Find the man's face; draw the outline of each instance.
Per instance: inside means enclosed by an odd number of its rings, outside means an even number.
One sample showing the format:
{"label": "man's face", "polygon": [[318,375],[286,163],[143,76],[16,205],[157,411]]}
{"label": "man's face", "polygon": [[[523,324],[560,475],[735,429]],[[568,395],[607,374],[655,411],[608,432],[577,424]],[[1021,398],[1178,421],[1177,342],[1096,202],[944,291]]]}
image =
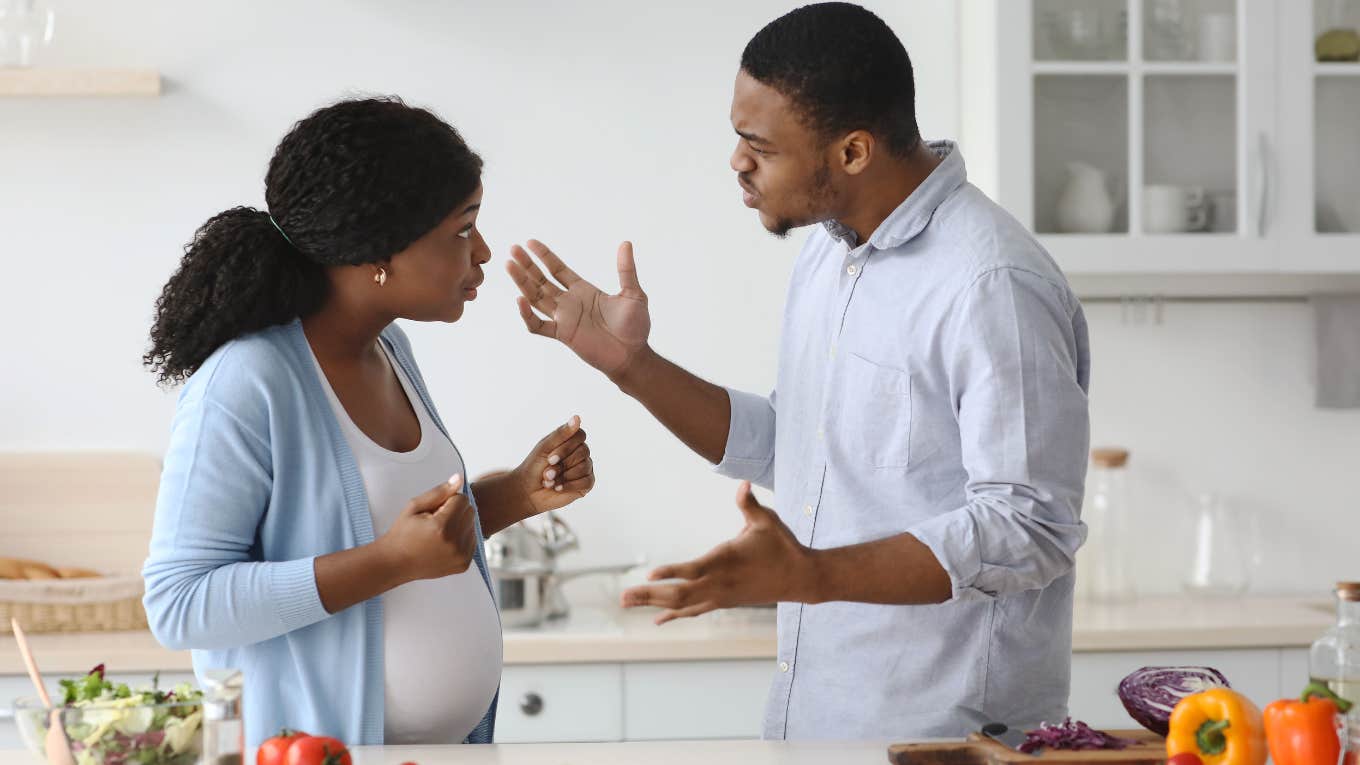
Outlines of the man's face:
{"label": "man's face", "polygon": [[731,110],[731,123],[739,138],[730,162],[743,192],[743,202],[758,211],[762,225],[778,237],[786,236],[791,229],[833,218],[835,193],[830,162],[830,151],[824,140],[802,122],[793,102],[783,94],[751,77],[743,70],[737,74]]}

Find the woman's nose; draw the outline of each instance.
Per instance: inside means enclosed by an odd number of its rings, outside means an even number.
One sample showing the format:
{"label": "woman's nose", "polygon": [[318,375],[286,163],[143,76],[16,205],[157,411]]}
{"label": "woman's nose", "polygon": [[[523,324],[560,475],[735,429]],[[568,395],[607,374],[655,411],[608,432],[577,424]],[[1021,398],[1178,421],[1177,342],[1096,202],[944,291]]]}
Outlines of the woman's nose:
{"label": "woman's nose", "polygon": [[492,256],[492,252],[484,239],[478,231],[476,238],[476,246],[474,249],[474,262],[479,265],[484,264],[490,261]]}

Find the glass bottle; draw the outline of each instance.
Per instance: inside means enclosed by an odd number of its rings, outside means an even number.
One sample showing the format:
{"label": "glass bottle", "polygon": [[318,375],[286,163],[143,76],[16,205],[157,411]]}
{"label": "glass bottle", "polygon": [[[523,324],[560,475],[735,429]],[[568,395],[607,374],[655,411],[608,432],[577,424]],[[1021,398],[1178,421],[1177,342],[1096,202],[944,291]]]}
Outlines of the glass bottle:
{"label": "glass bottle", "polygon": [[1326,631],[1311,647],[1309,661],[1310,680],[1324,684],[1339,696],[1355,704],[1346,718],[1344,727],[1348,741],[1343,761],[1348,765],[1356,765],[1360,760],[1360,582],[1339,582],[1336,588],[1338,622]]}

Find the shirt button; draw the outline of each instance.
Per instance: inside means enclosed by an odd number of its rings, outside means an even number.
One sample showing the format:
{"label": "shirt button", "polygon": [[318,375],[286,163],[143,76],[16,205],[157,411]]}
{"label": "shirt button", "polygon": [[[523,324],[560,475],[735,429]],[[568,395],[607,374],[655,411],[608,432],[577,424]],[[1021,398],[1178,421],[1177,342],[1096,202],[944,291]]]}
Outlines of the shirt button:
{"label": "shirt button", "polygon": [[813,506],[807,504],[804,508],[804,514],[808,517],[812,517],[814,512]]}
{"label": "shirt button", "polygon": [[818,428],[817,433],[817,438],[819,441],[823,440],[825,434],[823,428]]}
{"label": "shirt button", "polygon": [[857,274],[859,269],[857,265],[852,264],[847,267],[846,271],[849,275],[853,276]]}
{"label": "shirt button", "polygon": [[787,673],[790,669],[790,665],[786,662],[780,662],[779,668],[782,673]]}

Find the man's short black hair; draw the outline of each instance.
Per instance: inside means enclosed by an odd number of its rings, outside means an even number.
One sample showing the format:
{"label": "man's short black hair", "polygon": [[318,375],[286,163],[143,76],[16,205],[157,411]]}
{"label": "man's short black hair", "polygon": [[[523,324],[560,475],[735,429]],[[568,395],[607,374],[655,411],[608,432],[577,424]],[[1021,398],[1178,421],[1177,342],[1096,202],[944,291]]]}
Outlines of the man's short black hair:
{"label": "man's short black hair", "polygon": [[892,153],[905,157],[921,141],[915,115],[915,94],[912,65],[904,46],[889,27],[876,14],[851,3],[829,2],[803,6],[769,23],[750,40],[742,54],[741,67],[749,76],[789,97],[802,112],[807,126],[827,137],[864,128],[886,143]]}

